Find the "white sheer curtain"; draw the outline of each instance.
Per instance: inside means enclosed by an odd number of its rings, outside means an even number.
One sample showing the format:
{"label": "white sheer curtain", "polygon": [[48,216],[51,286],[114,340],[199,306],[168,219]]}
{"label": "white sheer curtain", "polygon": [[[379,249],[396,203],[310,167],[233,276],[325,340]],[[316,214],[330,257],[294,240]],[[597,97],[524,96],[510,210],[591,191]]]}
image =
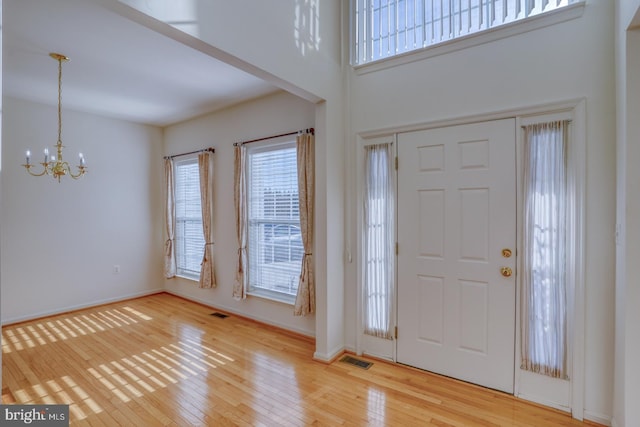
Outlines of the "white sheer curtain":
{"label": "white sheer curtain", "polygon": [[566,278],[567,254],[567,148],[568,122],[564,120],[525,126],[523,218],[523,261],[521,315],[522,369],[558,378],[567,379],[567,301]]}
{"label": "white sheer curtain", "polygon": [[382,338],[392,339],[392,313],[394,289],[394,202],[393,157],[392,143],[385,143],[365,146],[364,191],[364,272],[363,299],[364,333]]}
{"label": "white sheer curtain", "polygon": [[165,278],[172,278],[176,276],[177,268],[175,255],[174,240],[176,224],[175,213],[175,192],[174,181],[173,160],[170,158],[164,158],[164,165],[165,193],[166,196],[165,203],[165,225],[167,237],[164,247],[164,274]]}

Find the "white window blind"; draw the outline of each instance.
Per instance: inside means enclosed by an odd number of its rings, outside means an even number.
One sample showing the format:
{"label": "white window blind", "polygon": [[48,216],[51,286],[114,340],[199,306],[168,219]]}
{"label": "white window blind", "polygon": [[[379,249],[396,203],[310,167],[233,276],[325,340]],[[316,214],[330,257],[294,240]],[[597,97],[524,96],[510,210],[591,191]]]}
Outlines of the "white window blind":
{"label": "white window blind", "polygon": [[354,9],[352,14],[353,64],[356,65],[370,62],[426,47],[481,31],[489,29],[561,8],[584,0],[352,0]]}
{"label": "white window blind", "polygon": [[177,275],[193,278],[199,278],[205,243],[202,225],[201,200],[199,182],[199,173],[197,156],[175,162],[175,203],[176,217],[175,246],[177,270]]}
{"label": "white window blind", "polygon": [[296,295],[300,273],[302,257],[304,253],[300,229],[296,152],[295,141],[290,143],[267,146],[252,147],[248,149],[247,188],[248,198],[248,275],[249,293],[258,293],[286,301],[291,302]]}

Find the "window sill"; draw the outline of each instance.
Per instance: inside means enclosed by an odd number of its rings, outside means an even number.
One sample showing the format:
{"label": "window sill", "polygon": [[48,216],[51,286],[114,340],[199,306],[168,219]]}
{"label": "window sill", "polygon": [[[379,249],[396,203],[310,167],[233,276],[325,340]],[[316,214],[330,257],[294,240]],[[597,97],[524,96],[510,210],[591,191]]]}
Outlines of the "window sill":
{"label": "window sill", "polygon": [[295,297],[296,296],[262,289],[255,289],[248,292],[247,291],[247,295],[264,299],[284,304],[291,306],[295,305]]}
{"label": "window sill", "polygon": [[585,7],[585,0],[581,2],[566,6],[560,9],[507,24],[443,42],[430,46],[364,64],[352,65],[357,75],[361,75],[394,67],[400,65],[406,64],[472,47],[535,30],[581,17]]}
{"label": "window sill", "polygon": [[199,282],[200,279],[199,276],[195,275],[189,275],[182,273],[178,274],[176,274],[176,277],[183,279],[190,280],[190,281]]}

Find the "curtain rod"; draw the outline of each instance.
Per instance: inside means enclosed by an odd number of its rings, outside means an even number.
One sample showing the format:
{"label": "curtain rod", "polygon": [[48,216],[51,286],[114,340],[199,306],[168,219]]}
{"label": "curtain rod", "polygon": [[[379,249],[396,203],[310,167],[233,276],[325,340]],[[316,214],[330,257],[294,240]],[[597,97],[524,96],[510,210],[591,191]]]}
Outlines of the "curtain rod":
{"label": "curtain rod", "polygon": [[215,149],[212,147],[208,147],[210,148],[206,148],[194,151],[177,154],[169,156],[164,156],[164,159],[172,159],[176,157],[192,154],[204,152],[210,152],[215,153]]}
{"label": "curtain rod", "polygon": [[543,122],[535,122],[528,125],[521,125],[521,129],[522,127],[523,129],[529,126],[534,125],[546,124],[556,122],[563,122],[572,123],[573,120],[571,119],[559,119],[557,120],[552,120],[547,122],[541,121]]}
{"label": "curtain rod", "polygon": [[308,129],[304,129],[297,131],[291,132],[277,135],[266,137],[250,140],[249,141],[237,142],[232,145],[236,146],[239,146],[250,143],[262,141],[275,138],[287,136],[294,135],[302,133],[311,133],[313,136],[315,129],[313,128],[306,128]]}

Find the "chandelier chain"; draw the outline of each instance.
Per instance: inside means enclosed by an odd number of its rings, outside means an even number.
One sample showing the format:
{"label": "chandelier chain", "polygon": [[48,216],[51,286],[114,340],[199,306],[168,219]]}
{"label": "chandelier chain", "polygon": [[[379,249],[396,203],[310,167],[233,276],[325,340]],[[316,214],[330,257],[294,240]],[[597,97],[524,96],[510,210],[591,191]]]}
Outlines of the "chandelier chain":
{"label": "chandelier chain", "polygon": [[58,60],[58,142],[61,142],[62,120],[61,117],[62,116],[61,107],[62,79],[62,60],[60,57]]}

